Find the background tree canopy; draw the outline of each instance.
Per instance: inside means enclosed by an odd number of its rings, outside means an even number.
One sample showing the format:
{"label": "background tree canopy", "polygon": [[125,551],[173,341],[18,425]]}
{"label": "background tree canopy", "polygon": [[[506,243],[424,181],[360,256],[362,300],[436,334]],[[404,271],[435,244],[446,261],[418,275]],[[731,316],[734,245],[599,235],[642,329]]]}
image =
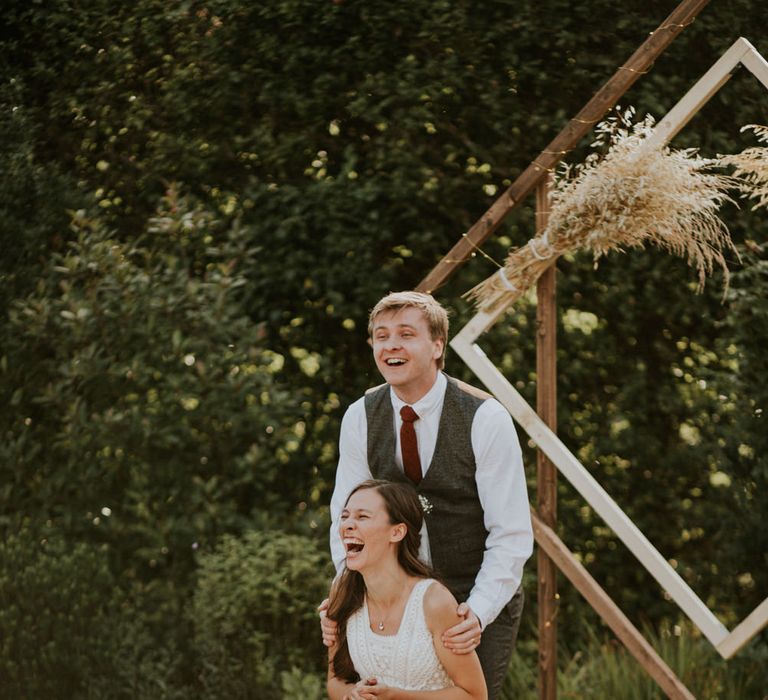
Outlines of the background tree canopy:
{"label": "background tree canopy", "polygon": [[[204,2],[57,0],[46,3],[6,2],[0,118],[0,423],[2,695],[83,698],[88,688],[107,697],[320,697],[323,657],[312,613],[328,581],[327,528],[339,423],[345,406],[378,380],[366,343],[366,313],[389,290],[412,288],[677,4],[674,0],[492,2],[296,0]],[[587,255],[564,259],[559,266],[559,425],[562,438],[714,611],[731,627],[768,595],[767,452],[768,249],[764,213],[745,205],[722,212],[741,253],[726,297],[717,277],[697,296],[694,275],[681,261],[650,251],[608,257],[596,270]],[[768,56],[762,1],[729,0],[710,4],[622,101],[660,118],[740,34]],[[676,607],[568,485],[560,484],[560,534],[633,620],[659,630],[680,620]],[[672,144],[699,147],[705,155],[738,151],[755,142],[740,126],[768,122],[766,91],[752,76],[741,70]],[[535,396],[534,301],[518,303],[484,340],[484,348],[532,402]],[[495,269],[479,255],[437,292],[459,329],[472,313],[460,295]],[[560,619],[564,651],[582,649],[591,614],[565,585]],[[531,203],[512,214],[484,251],[498,260],[532,235]],[[723,673],[753,680],[738,691],[751,698],[765,688],[765,634]],[[283,629],[290,643],[270,646],[281,610],[296,623]],[[449,372],[472,381],[458,359],[448,357]],[[532,615],[522,634],[521,654],[535,635]],[[45,621],[30,632],[30,609]],[[722,692],[700,687],[700,698]]]}

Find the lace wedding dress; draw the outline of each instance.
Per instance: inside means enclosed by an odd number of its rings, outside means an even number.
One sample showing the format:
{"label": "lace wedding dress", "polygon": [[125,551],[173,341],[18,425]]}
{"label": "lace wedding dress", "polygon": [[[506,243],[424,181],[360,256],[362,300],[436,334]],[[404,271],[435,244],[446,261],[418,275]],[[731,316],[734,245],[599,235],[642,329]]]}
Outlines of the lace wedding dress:
{"label": "lace wedding dress", "polygon": [[377,634],[371,628],[367,602],[349,618],[347,625],[347,637],[350,654],[356,670],[362,679],[376,678],[380,684],[411,690],[435,690],[451,687],[453,683],[436,655],[431,634],[427,627],[423,605],[424,595],[434,579],[423,579],[416,583],[406,604],[398,632],[394,635]]}

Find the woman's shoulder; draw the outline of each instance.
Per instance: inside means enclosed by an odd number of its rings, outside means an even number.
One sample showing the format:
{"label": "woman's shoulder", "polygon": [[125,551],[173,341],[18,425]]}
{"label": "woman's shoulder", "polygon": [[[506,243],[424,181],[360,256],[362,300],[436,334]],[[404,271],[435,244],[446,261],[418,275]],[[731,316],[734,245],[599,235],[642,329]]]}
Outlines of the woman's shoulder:
{"label": "woman's shoulder", "polygon": [[434,626],[438,627],[441,631],[459,622],[462,619],[457,615],[456,611],[458,604],[455,598],[446,586],[438,581],[432,580],[428,586],[424,596],[423,604],[425,617],[430,628]]}

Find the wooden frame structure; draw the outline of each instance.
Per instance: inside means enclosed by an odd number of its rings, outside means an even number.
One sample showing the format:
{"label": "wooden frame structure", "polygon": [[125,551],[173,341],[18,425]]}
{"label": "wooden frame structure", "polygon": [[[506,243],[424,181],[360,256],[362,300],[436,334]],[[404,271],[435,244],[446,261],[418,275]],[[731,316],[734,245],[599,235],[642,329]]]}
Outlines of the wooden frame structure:
{"label": "wooden frame structure", "polygon": [[[556,698],[556,601],[555,564],[568,578],[670,698],[693,698],[687,689],[560,540],[553,529],[556,519],[556,468],[562,472],[725,658],[730,658],[768,623],[768,598],[731,632],[726,629],[561,441],[556,437],[555,298],[555,264],[538,281],[537,336],[537,399],[539,416],[498,370],[474,341],[503,315],[505,307],[477,314],[449,344],[510,412],[538,446],[538,512],[532,512],[535,538],[540,548],[539,560],[540,698]],[[499,225],[505,216],[534,188],[537,192],[537,230],[546,225],[548,185],[545,177],[665,49],[675,36],[694,19],[709,0],[683,0],[679,6],[610,80],[464,236],[419,285],[419,290],[431,292],[442,284]],[[728,80],[734,69],[743,64],[768,90],[768,64],[747,40],[740,37],[659,123],[650,138],[660,144],[667,144]]]}
{"label": "wooden frame structure", "polygon": [[[480,312],[451,340],[451,346],[518,421],[541,450],[603,519],[726,660],[732,656],[768,623],[768,598],[733,631],[729,632],[625,514],[578,460],[503,376],[497,370],[475,342],[482,333],[495,323],[507,307],[503,306],[490,313]],[[748,58],[750,71],[768,88],[768,64],[746,39],[740,37],[713,66],[673,108],[654,130],[649,140],[665,145],[726,82],[734,68]]]}

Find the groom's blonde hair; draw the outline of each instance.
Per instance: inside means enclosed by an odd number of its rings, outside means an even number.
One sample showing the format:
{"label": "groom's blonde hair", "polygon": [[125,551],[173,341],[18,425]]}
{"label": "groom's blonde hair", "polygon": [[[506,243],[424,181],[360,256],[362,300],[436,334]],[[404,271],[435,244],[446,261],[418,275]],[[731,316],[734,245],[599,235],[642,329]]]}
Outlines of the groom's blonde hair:
{"label": "groom's blonde hair", "polygon": [[445,362],[445,356],[447,347],[449,322],[447,312],[443,306],[429,294],[413,291],[392,292],[381,299],[374,307],[369,316],[368,333],[370,339],[372,337],[375,320],[381,313],[396,312],[410,307],[419,309],[425,318],[432,340],[442,340],[443,346],[443,352],[437,363],[438,369],[443,369]]}

